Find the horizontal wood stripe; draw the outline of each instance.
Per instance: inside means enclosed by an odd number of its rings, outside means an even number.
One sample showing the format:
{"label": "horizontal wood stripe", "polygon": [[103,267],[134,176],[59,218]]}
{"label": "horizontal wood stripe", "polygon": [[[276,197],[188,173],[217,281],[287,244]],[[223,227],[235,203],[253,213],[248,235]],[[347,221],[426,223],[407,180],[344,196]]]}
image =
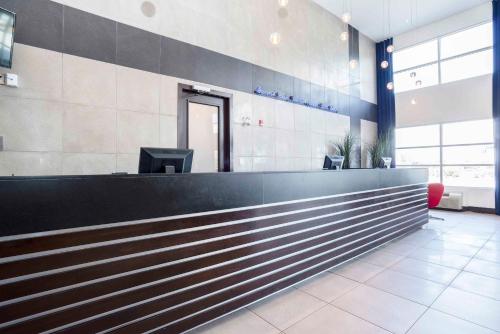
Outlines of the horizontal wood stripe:
{"label": "horizontal wood stripe", "polygon": [[[77,250],[14,261],[0,264],[0,279],[24,275],[70,266],[143,252],[181,245],[190,242],[197,242],[207,239],[224,236],[236,233],[248,232],[260,228],[276,226],[298,220],[313,218],[318,215],[333,214],[340,211],[355,209],[364,205],[374,205],[380,203],[380,198],[359,202],[349,203],[342,206],[322,209],[285,216],[276,217],[214,228],[210,230],[203,230],[198,233],[190,232],[172,235],[166,235],[158,237],[108,245],[99,246]],[[384,200],[393,201],[376,206],[382,208],[403,203],[406,199],[397,199],[397,194]],[[357,210],[338,214],[337,217],[364,213],[376,210],[372,207],[364,208],[362,207]],[[427,194],[410,194],[424,199]]]}
{"label": "horizontal wood stripe", "polygon": [[[296,266],[255,280],[242,286],[239,286],[183,306],[161,313],[157,315],[135,323],[128,326],[122,327],[111,333],[141,333],[169,323],[181,318],[203,310],[236,297],[277,281],[302,270],[306,270],[312,266],[327,261],[328,265],[323,267],[323,270],[335,266],[335,260],[328,261],[333,256],[338,256],[346,252],[340,250],[336,253],[328,254],[300,264]],[[417,220],[409,223],[402,227],[410,229],[419,224]],[[144,312],[145,307],[138,308],[137,312]],[[354,255],[349,254],[344,260],[345,261]],[[313,274],[309,273],[303,276],[299,276],[305,278]],[[297,282],[302,279],[295,278],[292,282]],[[266,295],[260,295],[260,299]],[[162,310],[159,307],[157,312]],[[363,242],[358,246],[363,246]],[[286,285],[290,285],[290,280]],[[169,333],[175,333],[170,330]],[[374,240],[377,237],[373,236]],[[190,299],[190,296],[185,297]]]}
{"label": "horizontal wood stripe", "polygon": [[[149,287],[149,293],[143,291],[130,294],[124,294],[98,302],[58,312],[48,316],[21,323],[20,326],[13,326],[9,328],[9,332],[16,333],[22,333],[29,329],[39,332],[63,325],[75,320],[82,317],[96,315],[127,305],[156,296],[164,292],[159,286]],[[161,307],[161,309],[174,307],[180,303],[184,303],[203,296],[211,292],[217,293],[218,290],[269,272],[273,270],[278,270],[286,265],[291,265],[299,261],[332,249],[332,245],[326,245],[273,263],[232,276],[223,280],[219,280],[193,289],[189,289],[185,292],[165,297],[160,299],[161,303],[157,300],[135,307],[136,311],[142,314],[144,312],[156,312],[156,307]],[[356,235],[352,235],[344,240],[342,240],[342,245],[348,242],[353,242],[364,236],[369,236],[374,233],[384,235],[400,229],[411,223],[407,222],[397,226],[389,227],[393,224],[389,224],[376,228],[372,231]],[[307,262],[316,263],[321,260],[326,260],[332,257],[332,254],[325,254],[315,259]],[[297,271],[293,269],[285,269],[283,273],[292,273]],[[127,316],[121,315],[118,319],[131,319]],[[362,246],[366,241],[359,241],[357,246]],[[350,249],[356,247],[355,243],[346,247]],[[336,252],[344,252],[347,250],[336,250]],[[248,286],[254,286],[252,281]],[[133,330],[128,333],[137,333]],[[106,324],[110,323],[108,318]],[[383,228],[388,229],[383,232]],[[297,267],[301,268],[302,264]]]}
{"label": "horizontal wood stripe", "polygon": [[[182,333],[190,329],[203,324],[238,309],[251,304],[267,296],[271,295],[289,287],[319,273],[323,272],[356,256],[364,253],[375,247],[393,239],[406,234],[424,225],[427,221],[425,220],[400,231],[389,237],[387,237],[373,245],[366,246],[349,254],[337,258],[310,270],[255,292],[227,302],[206,311],[187,318],[183,320],[167,326],[164,326],[167,322],[159,320],[158,323],[164,322],[163,326],[160,323],[158,330],[152,330],[151,333],[160,334],[169,334]],[[124,330],[128,330],[132,327],[124,327]],[[111,333],[118,333],[118,331],[110,332]],[[71,332],[72,333],[84,333],[82,332]],[[142,329],[138,333],[144,332]]]}
{"label": "horizontal wood stripe", "polygon": [[[318,238],[300,243],[276,250],[268,245],[257,244],[268,248],[250,247],[243,249],[246,253],[237,250],[231,257],[224,253],[215,255],[214,259],[204,258],[157,269],[94,284],[58,293],[52,294],[49,299],[44,296],[5,306],[0,308],[0,322],[5,322],[22,317],[86,300],[121,290],[132,288],[138,285],[148,283],[206,267],[210,265],[222,263],[268,249],[273,251],[260,255],[188,276],[161,283],[118,295],[115,299],[118,304],[125,296],[137,294],[136,302],[148,298],[152,298],[161,293],[166,293],[193,285],[201,283],[209,279],[216,279],[222,275],[226,275],[282,257],[298,251],[319,245],[358,232],[378,226],[377,230],[387,227],[402,221],[422,215],[422,210],[426,207],[420,206],[418,212],[415,208],[406,216],[391,222],[386,222],[398,216],[389,216],[375,220],[371,222],[341,230],[338,228],[345,228],[352,224],[347,223],[339,227],[331,226],[321,231],[310,231],[315,233],[309,236],[319,236]],[[337,247],[372,232],[376,230],[367,230],[367,232],[340,240],[325,247]],[[334,231],[336,232],[325,236],[325,233]],[[304,235],[299,236],[306,239]]]}
{"label": "horizontal wood stripe", "polygon": [[[425,202],[407,204],[394,208],[387,208],[382,211],[359,217],[351,218],[341,223],[327,225],[317,229],[249,246],[181,263],[174,264],[109,280],[109,281],[95,283],[88,286],[89,291],[82,290],[77,296],[86,296],[90,298],[99,295],[160,279],[162,277],[174,274],[179,274],[228,261],[300,241],[373,219],[372,225],[425,208]],[[187,254],[181,254],[177,251],[167,251],[166,254],[160,253],[117,261],[112,265],[106,263],[91,267],[74,270],[12,283],[0,286],[0,300],[2,301],[21,297],[40,292],[110,276],[156,265],[167,264],[181,256],[189,256],[189,251],[197,255],[203,244],[182,250]],[[223,248],[222,241],[217,243]],[[105,289],[108,284],[111,288]],[[211,249],[203,249],[207,251]]]}
{"label": "horizontal wood stripe", "polygon": [[330,205],[357,200],[373,196],[388,195],[411,190],[422,190],[426,192],[426,185],[419,184],[357,193],[313,200],[297,201],[293,203],[259,207],[255,208],[209,214],[184,218],[165,219],[159,218],[151,222],[147,222],[127,225],[92,229],[80,231],[70,231],[66,233],[60,233],[35,237],[20,237],[13,240],[0,241],[0,253],[4,257],[13,256],[94,243],[166,232],[227,222],[239,219],[246,219],[273,214],[284,213],[289,211],[313,208],[317,206]]}

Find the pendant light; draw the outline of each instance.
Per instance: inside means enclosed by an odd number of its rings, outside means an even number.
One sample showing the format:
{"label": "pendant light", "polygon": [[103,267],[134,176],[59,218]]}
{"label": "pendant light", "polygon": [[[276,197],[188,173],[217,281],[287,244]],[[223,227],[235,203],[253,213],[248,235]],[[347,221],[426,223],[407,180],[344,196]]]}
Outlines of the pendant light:
{"label": "pendant light", "polygon": [[278,3],[281,8],[282,6],[282,8],[287,6],[289,1],[287,0],[278,0]]}
{"label": "pendant light", "polygon": [[278,45],[281,41],[281,34],[278,32],[273,32],[272,34],[271,32],[269,39],[272,45]]}
{"label": "pendant light", "polygon": [[343,10],[343,14],[341,15],[341,19],[343,23],[343,30],[340,35],[340,40],[344,42],[348,40],[349,36],[348,29],[348,25],[351,20],[352,17],[348,9],[346,4],[346,0],[343,0],[343,6],[342,4]]}

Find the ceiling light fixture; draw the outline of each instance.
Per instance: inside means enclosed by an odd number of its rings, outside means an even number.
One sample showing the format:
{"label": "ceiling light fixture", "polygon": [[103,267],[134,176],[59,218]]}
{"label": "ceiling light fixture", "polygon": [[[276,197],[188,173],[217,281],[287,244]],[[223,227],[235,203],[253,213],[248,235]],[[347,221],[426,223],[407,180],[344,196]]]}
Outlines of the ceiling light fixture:
{"label": "ceiling light fixture", "polygon": [[281,34],[278,32],[274,32],[272,33],[271,33],[269,38],[270,42],[274,45],[278,45],[281,41]]}
{"label": "ceiling light fixture", "polygon": [[343,31],[340,35],[341,42],[342,41],[347,41],[349,37],[349,33],[347,31]]}
{"label": "ceiling light fixture", "polygon": [[282,7],[286,7],[288,4],[289,0],[278,0],[279,6]]}
{"label": "ceiling light fixture", "polygon": [[416,99],[414,98],[411,99],[411,104],[414,105],[418,104],[417,103]]}
{"label": "ceiling light fixture", "polygon": [[346,13],[342,14],[341,18],[344,23],[348,24],[351,20],[351,18],[352,18],[350,13],[348,12],[344,12]]}

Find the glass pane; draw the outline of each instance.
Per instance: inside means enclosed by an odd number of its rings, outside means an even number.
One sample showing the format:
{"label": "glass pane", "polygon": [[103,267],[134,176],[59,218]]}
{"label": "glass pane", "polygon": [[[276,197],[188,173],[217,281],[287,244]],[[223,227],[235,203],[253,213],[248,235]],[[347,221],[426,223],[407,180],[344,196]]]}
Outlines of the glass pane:
{"label": "glass pane", "polygon": [[439,149],[438,147],[434,148],[422,148],[400,149],[396,149],[396,163],[399,167],[399,165],[439,165],[440,162]]}
{"label": "glass pane", "polygon": [[443,132],[443,144],[446,145],[467,144],[482,143],[493,143],[493,119],[487,119],[485,120],[470,121],[453,123],[443,124],[442,128]]}
{"label": "glass pane", "polygon": [[454,167],[448,166],[443,168],[443,181],[445,185],[452,186],[481,187],[494,187],[494,166],[460,166]]}
{"label": "glass pane", "polygon": [[493,53],[492,49],[453,59],[441,62],[441,67],[442,83],[445,83],[488,74],[492,73],[493,69]]}
{"label": "glass pane", "polygon": [[401,92],[436,85],[439,83],[438,68],[437,64],[430,65],[411,70],[400,72],[394,74],[394,82],[395,92]]}
{"label": "glass pane", "polygon": [[441,57],[442,59],[458,55],[491,46],[493,45],[492,23],[490,21],[489,23],[465,30],[442,38],[440,43],[441,51]]}
{"label": "glass pane", "polygon": [[396,138],[396,148],[404,147],[427,146],[439,146],[439,125],[430,125],[428,126],[424,126],[404,128],[399,128],[395,130]]}
{"label": "glass pane", "polygon": [[443,164],[461,165],[462,164],[494,164],[494,153],[493,144],[488,145],[460,146],[447,147],[443,147]]}
{"label": "glass pane", "polygon": [[437,39],[432,41],[428,42],[404,49],[400,51],[394,52],[393,57],[393,70],[398,71],[417,66],[424,64],[430,63],[438,60],[438,48]]}
{"label": "glass pane", "polygon": [[440,169],[438,166],[421,166],[417,167],[413,166],[397,166],[397,168],[425,168],[427,167],[428,171],[428,182],[441,182],[440,179]]}
{"label": "glass pane", "polygon": [[192,173],[207,172],[218,172],[218,145],[219,141],[218,130],[218,107],[189,102],[188,119],[188,140],[190,149],[194,149],[195,153],[193,157],[192,168]]}

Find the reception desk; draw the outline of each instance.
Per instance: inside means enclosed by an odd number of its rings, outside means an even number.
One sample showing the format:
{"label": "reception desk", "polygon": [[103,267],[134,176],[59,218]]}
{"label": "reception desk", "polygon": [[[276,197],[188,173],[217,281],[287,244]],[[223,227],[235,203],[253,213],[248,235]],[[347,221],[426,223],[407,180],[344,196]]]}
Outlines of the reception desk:
{"label": "reception desk", "polygon": [[289,287],[421,227],[428,221],[427,198],[427,171],[423,169],[368,170],[199,174],[169,175],[128,175],[0,178],[0,332],[21,333],[55,332],[60,333],[181,333]]}

